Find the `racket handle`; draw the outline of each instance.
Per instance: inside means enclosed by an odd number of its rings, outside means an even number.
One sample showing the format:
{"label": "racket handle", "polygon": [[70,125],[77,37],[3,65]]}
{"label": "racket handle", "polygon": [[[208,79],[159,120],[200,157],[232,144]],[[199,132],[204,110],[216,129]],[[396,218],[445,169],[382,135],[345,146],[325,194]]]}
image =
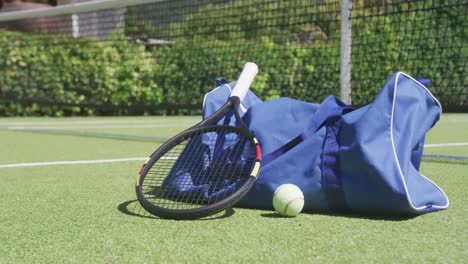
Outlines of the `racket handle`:
{"label": "racket handle", "polygon": [[240,75],[232,92],[231,93],[231,97],[237,97],[242,101],[246,95],[250,87],[250,86],[258,72],[258,68],[256,64],[252,62],[249,62],[245,64],[243,69]]}

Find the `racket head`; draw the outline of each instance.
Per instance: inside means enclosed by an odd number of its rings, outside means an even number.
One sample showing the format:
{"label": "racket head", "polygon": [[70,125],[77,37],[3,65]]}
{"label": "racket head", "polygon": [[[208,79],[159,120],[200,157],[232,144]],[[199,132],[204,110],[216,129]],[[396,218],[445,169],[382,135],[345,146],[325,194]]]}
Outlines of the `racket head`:
{"label": "racket head", "polygon": [[212,125],[193,128],[183,132],[171,139],[154,152],[148,161],[141,169],[136,188],[137,197],[141,205],[150,213],[160,217],[180,220],[201,218],[215,214],[234,205],[247,194],[259,173],[261,157],[261,151],[257,140],[247,128],[217,125]]}

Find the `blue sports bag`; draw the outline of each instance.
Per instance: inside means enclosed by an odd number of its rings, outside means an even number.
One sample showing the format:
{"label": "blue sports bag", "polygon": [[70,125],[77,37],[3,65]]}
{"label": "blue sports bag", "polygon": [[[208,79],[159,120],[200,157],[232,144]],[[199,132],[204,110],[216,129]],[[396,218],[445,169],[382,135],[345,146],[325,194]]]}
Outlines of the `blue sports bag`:
{"label": "blue sports bag", "polygon": [[[263,102],[250,91],[242,103],[243,119],[259,140],[263,154],[263,162],[259,177],[250,192],[241,201],[237,206],[251,208],[272,209],[272,199],[274,191],[282,184],[289,183],[295,184],[303,191],[305,200],[304,211],[357,212],[398,215],[415,215],[445,209],[449,206],[448,198],[440,187],[419,172],[424,143],[425,134],[439,120],[441,113],[441,105],[427,88],[423,80],[416,80],[400,71],[389,78],[380,92],[372,103],[359,109],[354,109],[346,105],[333,96],[329,96],[320,105],[286,98]],[[204,96],[203,118],[209,116],[225,103],[235,83],[228,84],[223,80],[218,80],[220,86]],[[219,122],[234,125],[234,119],[225,118]]]}

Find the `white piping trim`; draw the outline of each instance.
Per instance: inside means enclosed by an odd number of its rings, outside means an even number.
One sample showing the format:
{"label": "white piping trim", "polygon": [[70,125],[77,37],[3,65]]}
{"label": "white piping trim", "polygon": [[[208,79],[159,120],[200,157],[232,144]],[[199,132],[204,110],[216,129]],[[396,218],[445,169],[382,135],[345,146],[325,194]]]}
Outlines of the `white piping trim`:
{"label": "white piping trim", "polygon": [[[396,150],[396,148],[393,133],[393,128],[394,116],[395,104],[398,86],[398,81],[401,75],[403,75],[408,78],[416,82],[420,87],[424,88],[426,92],[430,95],[439,106],[441,110],[442,115],[442,108],[440,103],[430,92],[425,86],[410,76],[402,72],[398,72],[395,79],[394,91],[393,98],[390,127],[391,140],[393,152],[400,176],[403,183],[408,202],[411,208],[418,211],[422,210],[427,208],[427,206],[416,207],[413,203],[410,196],[405,179],[404,175],[401,168]],[[445,197],[447,201],[447,204],[443,206],[436,205],[432,205],[433,208],[438,208],[443,209],[448,208],[449,204],[449,200],[447,196],[443,190],[431,180],[420,173],[418,173],[432,183]]]}

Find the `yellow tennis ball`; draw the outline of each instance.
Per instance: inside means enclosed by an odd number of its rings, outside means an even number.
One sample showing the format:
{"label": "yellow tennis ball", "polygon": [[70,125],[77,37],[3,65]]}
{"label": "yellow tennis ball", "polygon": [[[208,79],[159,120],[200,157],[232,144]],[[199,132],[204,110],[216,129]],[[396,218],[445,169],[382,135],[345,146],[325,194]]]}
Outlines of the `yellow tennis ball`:
{"label": "yellow tennis ball", "polygon": [[288,216],[293,217],[298,215],[302,211],[304,204],[304,196],[301,190],[296,185],[292,184],[283,184],[276,189],[273,196],[273,206],[276,211],[280,214],[284,216]]}

